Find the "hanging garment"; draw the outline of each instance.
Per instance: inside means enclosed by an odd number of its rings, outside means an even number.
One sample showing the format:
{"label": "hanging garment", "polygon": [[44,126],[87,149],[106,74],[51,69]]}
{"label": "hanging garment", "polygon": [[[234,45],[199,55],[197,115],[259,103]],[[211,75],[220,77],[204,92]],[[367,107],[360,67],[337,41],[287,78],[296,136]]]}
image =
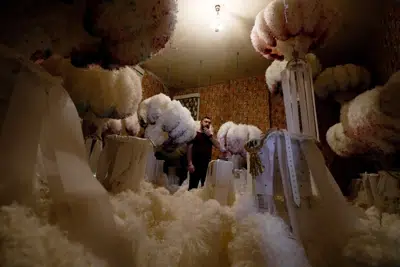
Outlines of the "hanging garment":
{"label": "hanging garment", "polygon": [[209,198],[217,200],[221,205],[232,205],[234,201],[235,197],[234,185],[233,176],[233,165],[231,162],[220,160],[214,160],[209,163],[207,171],[205,186],[205,191],[209,197]]}
{"label": "hanging garment", "polygon": [[163,160],[159,160],[155,157],[153,149],[151,149],[148,154],[147,158],[146,167],[146,172],[145,179],[149,182],[155,184],[157,184],[160,179],[161,176],[162,178],[164,173],[163,170],[165,161]]}
{"label": "hanging garment", "polygon": [[[374,197],[373,192],[371,186],[370,179],[370,174],[366,173],[362,173],[364,174],[361,174],[363,185],[363,191],[365,195],[365,199],[368,206],[369,207],[373,206],[374,204]],[[373,179],[376,177],[371,177]]]}
{"label": "hanging garment", "polygon": [[170,166],[172,167],[168,167],[168,184],[171,185],[178,186],[179,184],[179,178],[176,174],[176,167]]}
{"label": "hanging garment", "polygon": [[97,137],[92,137],[94,138],[87,138],[85,141],[85,146],[88,154],[89,164],[90,167],[93,173],[96,174],[98,161],[102,150],[102,143],[101,139]]}
{"label": "hanging garment", "polygon": [[147,156],[153,148],[149,140],[141,138],[128,136],[111,135],[106,137],[105,146],[100,156],[97,171],[97,178],[107,190],[113,193],[117,193],[129,189],[137,192],[140,187],[140,181],[145,177]]}
{"label": "hanging garment", "polygon": [[302,136],[290,134],[285,131],[274,131],[268,135],[258,153],[263,166],[263,171],[255,176],[254,183],[255,194],[259,204],[260,211],[276,214],[284,219],[292,229],[293,236],[303,244],[312,266],[338,266],[343,263],[342,250],[349,236],[355,232],[358,220],[342,194],[337,184],[326,167],[322,154],[313,139]]}
{"label": "hanging garment", "polygon": [[0,67],[5,75],[0,77],[5,90],[11,92],[8,102],[8,109],[2,127],[0,138],[0,167],[3,177],[0,182],[0,205],[7,205],[14,201],[33,208],[34,203],[32,201],[35,170],[38,165],[42,166],[42,175],[46,176],[56,216],[56,222],[60,227],[68,232],[69,238],[76,240],[91,249],[100,257],[106,259],[113,266],[130,266],[132,261],[129,244],[118,235],[108,194],[93,176],[88,163],[79,117],[75,107],[68,94],[61,85],[60,80],[54,79],[39,66],[19,56],[13,51],[0,45]]}
{"label": "hanging garment", "polygon": [[377,196],[382,204],[382,212],[390,213],[391,214],[400,212],[399,199],[400,201],[400,187],[399,178],[390,172],[386,171],[379,171],[379,180],[377,184]]}
{"label": "hanging garment", "polygon": [[252,187],[251,184],[252,184],[251,180],[247,174],[247,170],[245,169],[235,169],[234,172],[234,184],[236,195],[243,196],[251,192]]}

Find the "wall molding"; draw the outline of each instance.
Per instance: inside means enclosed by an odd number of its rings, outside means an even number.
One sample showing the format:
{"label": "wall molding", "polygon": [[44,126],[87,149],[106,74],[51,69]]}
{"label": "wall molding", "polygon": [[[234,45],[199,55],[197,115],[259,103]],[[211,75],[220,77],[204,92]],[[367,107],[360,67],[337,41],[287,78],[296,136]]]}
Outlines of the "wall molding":
{"label": "wall molding", "polygon": [[133,67],[132,68],[142,77],[143,77],[145,73],[145,70],[139,66],[137,65]]}
{"label": "wall molding", "polygon": [[196,97],[200,98],[200,93],[192,93],[190,94],[180,95],[174,96],[174,98],[172,99],[176,100],[188,98],[192,98]]}

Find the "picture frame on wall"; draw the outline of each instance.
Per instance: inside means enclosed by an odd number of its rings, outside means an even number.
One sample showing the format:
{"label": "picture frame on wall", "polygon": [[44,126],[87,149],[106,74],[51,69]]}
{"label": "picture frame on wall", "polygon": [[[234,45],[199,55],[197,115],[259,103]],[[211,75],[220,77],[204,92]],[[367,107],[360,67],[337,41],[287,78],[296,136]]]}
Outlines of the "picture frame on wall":
{"label": "picture frame on wall", "polygon": [[198,93],[191,93],[193,94],[188,94],[176,96],[175,95],[174,100],[180,101],[179,102],[190,111],[192,116],[195,121],[199,120],[200,102],[200,94]]}

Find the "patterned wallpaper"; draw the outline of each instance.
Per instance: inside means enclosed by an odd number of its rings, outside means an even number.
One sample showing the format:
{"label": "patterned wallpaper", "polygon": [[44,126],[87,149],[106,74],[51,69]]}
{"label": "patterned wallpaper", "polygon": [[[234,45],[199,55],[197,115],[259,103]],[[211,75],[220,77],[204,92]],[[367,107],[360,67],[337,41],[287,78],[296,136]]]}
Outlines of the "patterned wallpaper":
{"label": "patterned wallpaper", "polygon": [[168,90],[163,84],[155,75],[151,73],[146,71],[143,77],[142,82],[142,86],[143,100],[152,96],[160,93],[169,94]]}
{"label": "patterned wallpaper", "polygon": [[258,127],[264,131],[270,127],[269,112],[269,95],[263,77],[251,77],[245,79],[233,80],[226,83],[197,88],[175,90],[171,91],[174,96],[196,93],[200,93],[200,111],[199,118],[206,116],[210,116],[212,120],[215,129],[217,130],[222,123],[229,121],[233,121],[239,123],[252,124]]}
{"label": "patterned wallpaper", "polygon": [[285,129],[286,129],[286,121],[284,105],[283,99],[283,95],[279,94],[275,94],[277,95],[270,95],[270,100],[271,110],[270,114],[271,126],[272,128]]}
{"label": "patterned wallpaper", "polygon": [[[237,123],[252,124],[258,127],[263,131],[267,130],[270,126],[270,119],[269,96],[264,77],[252,77],[244,79],[234,80],[221,84],[213,85],[205,87],[187,89],[171,90],[173,96],[183,95],[193,93],[200,93],[200,110],[199,118],[206,116],[210,116],[214,127],[214,131],[217,132],[221,124],[228,121],[233,121]],[[214,159],[218,154],[215,150],[213,153]]]}
{"label": "patterned wallpaper", "polygon": [[270,96],[269,91],[267,90],[264,76],[246,78],[244,79],[233,80],[222,84],[213,85],[205,87],[174,90],[175,89],[168,90],[153,74],[145,72],[142,83],[143,89],[143,99],[145,99],[159,93],[164,93],[172,97],[177,96],[194,93],[200,93],[200,111],[199,118],[207,115],[212,118],[214,127],[217,130],[221,124],[227,121],[232,121],[240,123],[252,124],[264,131],[271,127],[282,128],[286,127],[285,115],[282,96],[278,95]]}
{"label": "patterned wallpaper", "polygon": [[[231,120],[236,122],[253,124],[264,131],[270,127],[286,129],[286,120],[283,100],[283,96],[279,94],[274,95],[270,95],[266,87],[264,77],[251,77],[246,79],[235,80],[222,84],[205,87],[180,90],[170,90],[172,97],[175,96],[193,93],[200,93],[200,117],[207,115],[211,117],[216,131],[222,123]],[[350,179],[355,177],[366,169],[364,162],[356,159],[342,159],[336,156],[327,144],[325,137],[327,131],[329,127],[339,121],[339,114],[340,106],[335,102],[327,100],[323,101],[316,99],[316,104],[321,144],[321,148],[325,158],[327,166],[329,166],[341,189],[345,192],[349,183]],[[217,158],[219,152],[213,149],[213,159]]]}

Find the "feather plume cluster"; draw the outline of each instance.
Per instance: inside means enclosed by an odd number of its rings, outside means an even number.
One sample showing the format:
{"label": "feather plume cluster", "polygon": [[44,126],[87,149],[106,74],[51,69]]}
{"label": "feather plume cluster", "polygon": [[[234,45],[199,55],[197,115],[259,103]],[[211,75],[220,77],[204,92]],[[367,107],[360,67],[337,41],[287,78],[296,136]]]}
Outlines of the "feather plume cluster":
{"label": "feather plume cluster", "polygon": [[159,0],[137,1],[122,0],[116,1],[29,1],[7,1],[7,8],[0,9],[0,25],[4,26],[0,33],[0,42],[5,44],[29,57],[35,52],[48,50],[66,57],[76,52],[84,58],[87,64],[102,62],[109,65],[126,66],[133,66],[150,58],[160,52],[172,36],[177,20],[177,2],[173,0]]}
{"label": "feather plume cluster", "polygon": [[43,62],[42,65],[47,71],[53,75],[61,77],[65,88],[74,102],[81,117],[85,117],[87,113],[91,113],[100,118],[105,118],[122,119],[132,115],[137,111],[139,103],[142,99],[142,88],[141,79],[137,73],[130,67],[124,67],[117,70],[105,70],[98,66],[87,69],[74,67],[69,60],[54,56]]}
{"label": "feather plume cluster", "polygon": [[261,138],[262,132],[260,129],[255,126],[251,125],[241,124],[236,124],[231,121],[229,121],[221,125],[217,134],[217,137],[221,147],[227,151],[232,154],[239,154],[244,157],[246,157],[246,152],[244,146],[246,142],[252,139],[257,139]]}
{"label": "feather plume cluster", "polygon": [[[328,143],[334,152],[342,156],[349,156],[355,154],[360,154],[370,152],[377,152],[385,154],[389,154],[394,152],[399,148],[400,142],[400,118],[395,115],[399,105],[395,103],[398,99],[387,100],[386,105],[382,105],[381,102],[385,95],[397,92],[400,88],[400,71],[391,76],[389,80],[384,86],[380,86],[362,93],[351,101],[342,106],[341,111],[341,122],[331,127],[328,131],[326,136]],[[393,108],[391,113],[389,107]]]}
{"label": "feather plume cluster", "polygon": [[161,146],[166,142],[176,144],[178,145],[186,143],[192,140],[195,136],[197,131],[197,127],[196,123],[192,117],[190,111],[177,100],[172,100],[167,96],[161,93],[142,101],[138,109],[139,119],[145,127],[145,137],[151,140],[155,146]]}
{"label": "feather plume cluster", "polygon": [[341,65],[325,69],[317,78],[314,83],[314,90],[316,95],[321,98],[325,98],[329,96],[329,95],[333,95],[338,102],[343,103],[348,101],[355,97],[359,93],[363,92],[369,88],[371,79],[370,74],[368,70],[362,67],[352,64],[348,64],[344,65]]}
{"label": "feather plume cluster", "polygon": [[293,0],[273,0],[262,10],[256,15],[255,24],[251,32],[251,42],[256,51],[268,59],[276,60],[291,59],[294,51],[298,52],[300,56],[304,56],[310,49],[321,45],[334,29],[334,19],[336,15],[336,11],[327,5],[326,1],[316,0],[305,0],[301,1]]}
{"label": "feather plume cluster", "polygon": [[177,2],[174,0],[155,0],[139,1],[122,0],[118,1],[93,1],[93,4],[89,7],[91,11],[90,22],[90,31],[93,35],[110,40],[110,44],[106,45],[111,57],[110,61],[117,62],[121,65],[135,65],[148,59],[163,49],[173,34],[177,20]]}

